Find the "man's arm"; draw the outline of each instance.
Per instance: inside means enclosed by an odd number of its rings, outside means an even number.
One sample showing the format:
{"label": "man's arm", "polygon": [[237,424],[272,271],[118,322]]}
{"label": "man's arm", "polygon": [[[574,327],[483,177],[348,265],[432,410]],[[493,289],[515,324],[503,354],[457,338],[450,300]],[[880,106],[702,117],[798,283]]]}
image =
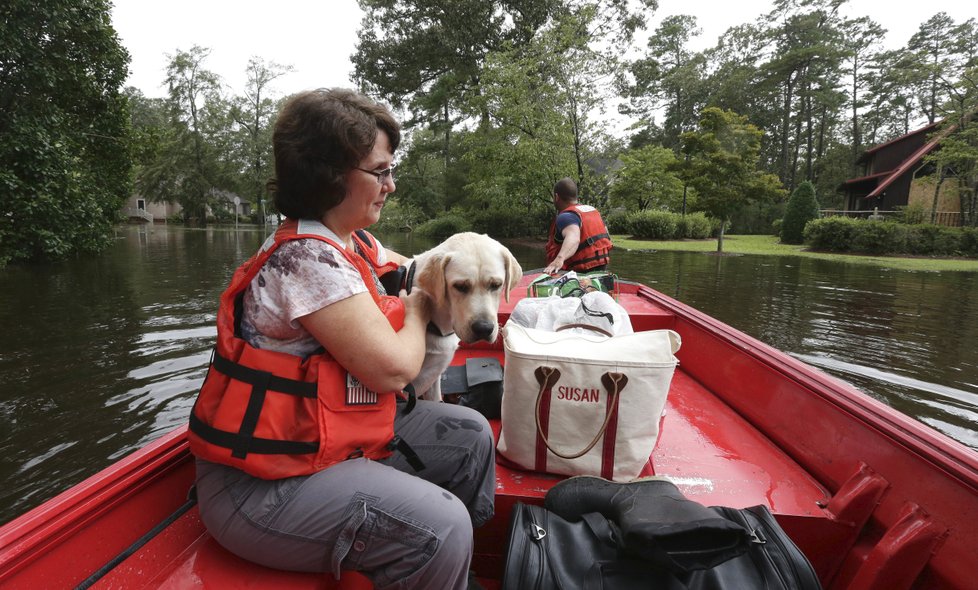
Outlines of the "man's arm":
{"label": "man's arm", "polygon": [[563,239],[562,245],[556,257],[545,267],[544,272],[548,274],[554,274],[560,270],[566,260],[577,252],[580,242],[581,229],[579,225],[571,224],[564,228],[561,234]]}

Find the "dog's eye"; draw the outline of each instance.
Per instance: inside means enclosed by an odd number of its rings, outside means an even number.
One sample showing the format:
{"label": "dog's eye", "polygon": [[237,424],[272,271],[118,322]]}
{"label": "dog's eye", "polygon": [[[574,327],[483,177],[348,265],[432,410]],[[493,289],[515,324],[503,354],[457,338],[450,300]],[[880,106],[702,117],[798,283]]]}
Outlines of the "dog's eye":
{"label": "dog's eye", "polygon": [[497,282],[493,281],[488,284],[488,289],[493,292],[497,291],[501,288],[502,284],[501,282]]}
{"label": "dog's eye", "polygon": [[467,294],[472,289],[468,283],[455,283],[453,286],[457,291],[463,294]]}

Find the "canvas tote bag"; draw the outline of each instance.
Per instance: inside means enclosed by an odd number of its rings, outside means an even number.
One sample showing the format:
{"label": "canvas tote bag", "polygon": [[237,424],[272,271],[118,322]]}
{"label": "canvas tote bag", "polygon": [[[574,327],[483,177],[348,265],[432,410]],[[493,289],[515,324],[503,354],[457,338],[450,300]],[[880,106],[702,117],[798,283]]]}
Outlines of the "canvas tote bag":
{"label": "canvas tote bag", "polygon": [[532,329],[508,322],[504,329],[505,365],[501,414],[501,433],[497,449],[502,456],[525,469],[567,475],[594,475],[617,481],[628,481],[638,476],[648,460],[657,440],[660,420],[677,360],[673,354],[680,348],[680,335],[670,330],[647,331],[608,337],[597,333],[555,332]]}

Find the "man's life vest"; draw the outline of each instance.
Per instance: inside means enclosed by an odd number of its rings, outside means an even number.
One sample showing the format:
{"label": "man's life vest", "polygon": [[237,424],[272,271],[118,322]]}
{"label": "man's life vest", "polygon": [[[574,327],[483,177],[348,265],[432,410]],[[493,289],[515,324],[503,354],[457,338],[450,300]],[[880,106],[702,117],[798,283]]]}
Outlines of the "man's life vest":
{"label": "man's life vest", "polygon": [[[598,211],[592,206],[577,204],[567,207],[559,213],[570,212],[575,214],[581,219],[580,242],[577,251],[564,262],[562,270],[586,271],[609,263],[612,244],[608,231]],[[557,241],[556,217],[550,228],[546,248],[547,260],[552,262],[560,250],[562,242]]]}
{"label": "man's life vest", "polygon": [[[217,342],[208,372],[190,416],[189,433],[191,452],[202,459],[236,467],[259,478],[276,479],[314,473],[346,459],[360,457],[377,459],[389,456],[395,447],[403,449],[403,442],[394,435],[395,392],[376,393],[367,389],[324,350],[304,358],[285,353],[255,348],[240,337],[243,294],[271,254],[286,241],[303,238],[316,238],[330,244],[357,268],[372,298],[396,331],[404,327],[405,307],[397,296],[381,296],[364,258],[326,237],[323,226],[316,222],[287,220],[251,259],[238,268],[220,300],[217,322]],[[372,265],[377,266],[378,248],[371,236],[365,232],[355,237]]]}

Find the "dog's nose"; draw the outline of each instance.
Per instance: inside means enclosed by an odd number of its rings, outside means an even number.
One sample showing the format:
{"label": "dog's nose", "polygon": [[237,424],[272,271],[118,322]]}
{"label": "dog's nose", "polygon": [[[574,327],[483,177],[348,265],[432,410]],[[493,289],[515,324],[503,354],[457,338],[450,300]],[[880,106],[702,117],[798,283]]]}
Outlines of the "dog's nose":
{"label": "dog's nose", "polygon": [[492,335],[495,328],[495,323],[487,320],[476,320],[471,325],[472,332],[476,339],[479,339],[488,341]]}

